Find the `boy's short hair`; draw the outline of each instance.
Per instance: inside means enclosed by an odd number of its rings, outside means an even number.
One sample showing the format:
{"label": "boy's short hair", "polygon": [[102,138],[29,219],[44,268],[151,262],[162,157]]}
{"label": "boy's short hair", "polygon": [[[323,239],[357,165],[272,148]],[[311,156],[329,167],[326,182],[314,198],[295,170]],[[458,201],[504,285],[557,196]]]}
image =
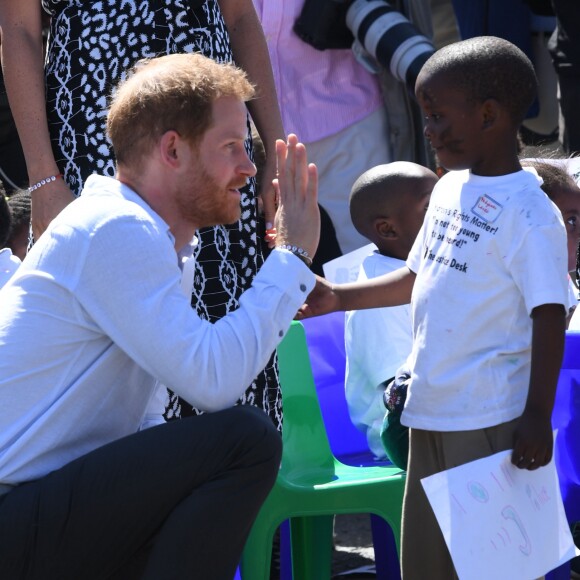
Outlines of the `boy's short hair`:
{"label": "boy's short hair", "polygon": [[394,195],[393,188],[388,186],[393,180],[393,176],[387,171],[389,165],[385,164],[384,165],[376,166],[366,171],[358,177],[351,189],[349,197],[349,208],[351,220],[356,230],[365,237],[368,237],[372,222],[376,217],[384,212],[384,207],[393,201]]}
{"label": "boy's short hair", "polygon": [[538,83],[532,63],[520,49],[506,40],[491,36],[480,36],[447,45],[439,50],[427,60],[420,73],[422,77],[443,73],[453,87],[457,88],[467,95],[468,100],[479,103],[491,98],[499,102],[509,113],[516,127],[521,124],[536,96]]}
{"label": "boy's short hair", "polygon": [[11,224],[9,238],[11,238],[14,232],[21,227],[29,227],[31,215],[31,195],[27,189],[19,189],[8,198],[8,204],[11,216]]}
{"label": "boy's short hair", "polygon": [[29,222],[31,214],[31,195],[27,189],[17,189],[8,199],[8,206],[9,206],[14,226]]}
{"label": "boy's short hair", "polygon": [[107,118],[107,130],[117,161],[123,164],[139,164],[162,135],[169,130],[175,130],[194,146],[213,123],[212,112],[213,103],[220,97],[236,97],[245,102],[254,97],[255,90],[243,71],[232,64],[220,64],[200,54],[173,54],[138,62],[125,81],[121,82],[112,98]]}
{"label": "boy's short hair", "polygon": [[366,171],[358,177],[351,189],[349,197],[349,207],[351,220],[356,230],[365,237],[369,238],[369,231],[372,227],[372,222],[379,216],[390,216],[402,196],[412,189],[413,185],[431,175],[435,180],[437,176],[427,168],[413,162],[397,161],[386,164],[378,165]]}

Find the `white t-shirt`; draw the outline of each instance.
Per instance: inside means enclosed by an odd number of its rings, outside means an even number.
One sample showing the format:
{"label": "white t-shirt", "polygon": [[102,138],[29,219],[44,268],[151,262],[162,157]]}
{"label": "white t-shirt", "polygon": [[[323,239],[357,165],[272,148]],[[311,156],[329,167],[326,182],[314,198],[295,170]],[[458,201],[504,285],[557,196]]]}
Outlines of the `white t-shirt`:
{"label": "white t-shirt", "polygon": [[408,267],[417,274],[412,297],[414,339],[411,357],[412,380],[401,422],[410,427],[439,431],[469,430],[493,426],[517,418],[523,411],[529,386],[532,326],[531,313],[536,306],[551,303],[568,305],[567,253],[566,234],[560,212],[539,187],[540,180],[534,170],[527,170],[497,177],[480,177],[466,171],[450,172],[438,182],[432,194],[425,222],[407,261]]}
{"label": "white t-shirt", "polygon": [[[35,479],[100,446],[162,420],[163,407],[157,380],[197,407],[213,412],[233,405],[269,359],[314,284],[314,274],[297,258],[286,250],[274,250],[240,300],[240,307],[213,324],[198,317],[180,286],[182,276],[169,227],[135,192],[113,179],[94,175],[87,180],[82,195],[62,211],[32,248],[9,284],[0,293],[0,482],[11,484]],[[156,418],[151,405],[157,403]]]}
{"label": "white t-shirt", "polygon": [[[386,410],[383,401],[383,389],[377,388],[380,383],[393,377],[401,364],[405,361],[411,350],[412,336],[411,309],[409,305],[346,312],[345,330],[346,365],[345,386],[346,399],[351,420],[361,431],[366,433],[369,447],[377,457],[385,457],[386,453],[380,439],[380,431]],[[381,255],[378,251],[374,251],[361,264],[358,281],[369,279],[394,271],[405,265],[405,261]]]}

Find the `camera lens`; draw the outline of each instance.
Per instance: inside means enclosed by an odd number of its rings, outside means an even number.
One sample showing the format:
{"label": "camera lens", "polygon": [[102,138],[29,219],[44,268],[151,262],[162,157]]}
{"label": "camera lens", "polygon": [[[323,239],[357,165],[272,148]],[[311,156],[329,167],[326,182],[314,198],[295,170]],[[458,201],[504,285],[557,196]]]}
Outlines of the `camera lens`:
{"label": "camera lens", "polygon": [[407,18],[383,0],[355,0],[349,7],[346,17],[347,25],[364,49],[376,59],[383,67],[388,68],[393,76],[406,84],[411,93],[414,93],[415,82],[421,68],[426,61],[434,52],[434,47],[430,40],[419,32]]}

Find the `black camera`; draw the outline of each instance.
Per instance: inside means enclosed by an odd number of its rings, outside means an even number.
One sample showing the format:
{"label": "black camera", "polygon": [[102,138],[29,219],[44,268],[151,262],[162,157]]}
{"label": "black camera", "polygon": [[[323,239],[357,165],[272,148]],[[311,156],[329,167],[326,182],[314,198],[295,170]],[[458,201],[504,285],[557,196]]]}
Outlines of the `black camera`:
{"label": "black camera", "polygon": [[409,20],[385,0],[306,0],[299,17],[294,26],[294,31],[304,41],[319,50],[352,48],[358,60],[367,68],[377,70],[377,62],[383,67],[390,71],[395,78],[406,84],[410,92],[414,94],[415,81],[421,67],[435,50],[430,40],[419,32]]}
{"label": "black camera", "polygon": [[419,32],[412,23],[385,0],[355,0],[350,5],[346,14],[346,24],[365,51],[384,67],[388,69],[394,77],[406,84],[410,92],[414,94],[415,82],[421,68],[428,58],[434,53],[435,49],[431,41]]}
{"label": "black camera", "polygon": [[346,13],[351,0],[305,0],[303,7],[293,29],[300,39],[319,50],[336,49],[350,49],[354,40],[353,35],[346,25]]}

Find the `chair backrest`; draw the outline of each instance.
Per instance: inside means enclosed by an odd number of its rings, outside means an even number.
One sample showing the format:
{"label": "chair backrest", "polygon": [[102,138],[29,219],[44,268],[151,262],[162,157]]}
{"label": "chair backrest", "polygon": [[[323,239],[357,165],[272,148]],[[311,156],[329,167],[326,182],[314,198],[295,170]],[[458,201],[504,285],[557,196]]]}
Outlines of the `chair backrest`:
{"label": "chair backrest", "polygon": [[555,460],[567,515],[570,521],[580,520],[580,447],[577,443],[580,439],[580,333],[567,331],[563,363],[561,368],[552,419],[553,428],[558,430],[555,446]]}
{"label": "chair backrest", "polygon": [[304,329],[301,323],[294,321],[278,348],[280,382],[282,391],[284,416],[283,423],[283,445],[282,471],[295,473],[303,470],[312,473],[313,467],[317,467],[324,473],[334,469],[334,460],[328,440],[316,392]]}

